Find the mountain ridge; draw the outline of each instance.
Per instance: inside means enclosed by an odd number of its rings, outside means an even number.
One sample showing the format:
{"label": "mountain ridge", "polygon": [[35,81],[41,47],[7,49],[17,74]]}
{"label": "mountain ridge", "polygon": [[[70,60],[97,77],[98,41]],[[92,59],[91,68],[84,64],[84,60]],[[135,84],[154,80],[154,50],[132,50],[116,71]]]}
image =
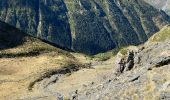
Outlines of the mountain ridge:
{"label": "mountain ridge", "polygon": [[170,1],[168,0],[144,0],[147,2],[152,5],[158,9],[160,9],[164,11],[168,14],[170,15],[170,6],[169,8],[170,4]]}

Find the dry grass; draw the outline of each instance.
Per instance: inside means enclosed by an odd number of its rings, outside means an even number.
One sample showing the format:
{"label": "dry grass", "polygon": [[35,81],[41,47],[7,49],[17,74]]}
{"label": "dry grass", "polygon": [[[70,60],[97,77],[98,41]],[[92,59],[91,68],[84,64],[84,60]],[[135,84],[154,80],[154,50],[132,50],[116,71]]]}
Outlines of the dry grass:
{"label": "dry grass", "polygon": [[60,49],[56,48],[52,46],[37,39],[33,38],[29,38],[28,40],[27,38],[27,42],[25,42],[21,45],[18,46],[14,48],[3,50],[0,51],[0,58],[9,58],[20,57],[24,57],[35,56],[39,55],[43,53],[53,52],[58,53],[62,53],[64,55],[68,55],[69,57],[69,53],[66,52]]}
{"label": "dry grass", "polygon": [[[65,66],[67,66],[72,63],[76,63],[77,64],[78,62],[75,57],[71,54],[67,52],[52,46],[40,41],[40,40],[33,38],[29,38],[25,43],[14,48],[3,50],[0,51],[0,92],[1,90],[0,96],[0,100],[10,100],[11,97],[14,100],[22,95],[26,95],[31,94],[31,95],[38,94],[36,93],[32,93],[28,91],[28,86],[29,88],[30,83],[34,81],[45,73],[50,70],[54,70],[60,69]],[[39,94],[41,94],[41,93],[37,93]]]}
{"label": "dry grass", "polygon": [[0,79],[0,90],[2,90],[0,95],[0,99],[3,100],[4,97],[9,97],[10,99],[11,95],[14,99],[14,97],[18,97],[19,94],[24,94],[22,93],[28,92],[28,88],[31,82],[33,82],[40,77],[49,71],[52,70],[62,69],[62,67],[67,66],[71,63],[75,63],[75,61],[70,58],[67,57],[62,55],[56,55],[52,56],[47,54],[43,54],[35,57],[31,57],[13,58],[4,58],[0,59],[0,69],[2,69],[4,70],[1,70]]}

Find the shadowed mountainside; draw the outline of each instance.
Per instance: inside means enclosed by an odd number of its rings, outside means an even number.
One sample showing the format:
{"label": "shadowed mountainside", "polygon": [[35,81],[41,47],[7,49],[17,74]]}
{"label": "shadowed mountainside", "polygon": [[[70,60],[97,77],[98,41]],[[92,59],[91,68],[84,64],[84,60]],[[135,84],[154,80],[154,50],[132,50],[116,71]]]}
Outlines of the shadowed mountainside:
{"label": "shadowed mountainside", "polygon": [[24,41],[24,37],[28,36],[27,35],[22,33],[22,32],[13,27],[12,27],[9,25],[3,22],[0,22],[0,50],[3,49],[5,49],[15,47],[19,45],[22,45],[25,40]]}
{"label": "shadowed mountainside", "polygon": [[66,47],[61,47],[61,46],[56,44],[43,39],[34,39],[36,38],[32,36],[23,32],[24,31],[21,31],[18,29],[8,24],[1,21],[0,22],[0,50],[3,49],[7,49],[15,47],[22,45],[26,42],[31,41],[41,41],[56,47],[61,49],[69,51],[74,51]]}

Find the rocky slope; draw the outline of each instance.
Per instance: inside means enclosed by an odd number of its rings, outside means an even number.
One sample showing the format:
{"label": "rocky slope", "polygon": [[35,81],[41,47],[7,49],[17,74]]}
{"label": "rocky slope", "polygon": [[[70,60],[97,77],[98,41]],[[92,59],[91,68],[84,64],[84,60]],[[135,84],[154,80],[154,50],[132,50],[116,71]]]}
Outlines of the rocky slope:
{"label": "rocky slope", "polygon": [[30,34],[53,42],[63,47],[74,49],[74,50],[90,54],[95,54],[101,52],[107,51],[115,48],[131,44],[135,45],[142,43],[148,39],[152,35],[165,25],[170,22],[170,17],[165,14],[165,13],[154,8],[142,0],[90,0],[55,0],[16,0],[18,1],[10,0],[0,0],[0,20],[4,21]]}
{"label": "rocky slope", "polygon": [[147,2],[157,8],[160,9],[164,10],[166,13],[170,15],[170,1],[168,0],[144,0]]}
{"label": "rocky slope", "polygon": [[[148,42],[143,45],[135,48],[133,47],[125,49],[127,50],[126,52],[129,50],[133,50],[138,53],[136,54],[135,59],[139,57],[140,57],[140,61],[139,62],[135,62],[134,67],[132,70],[128,71],[123,71],[125,72],[119,75],[121,76],[115,76],[114,74],[108,79],[104,82],[101,84],[89,86],[82,89],[76,94],[76,98],[80,100],[86,100],[87,98],[91,100],[99,100],[97,99],[104,100],[113,100],[111,99],[118,100],[127,100],[125,99],[132,100],[169,100],[170,98],[170,79],[169,75],[170,67],[170,30],[170,26],[167,26],[149,40]],[[120,57],[126,57],[128,53],[126,53],[119,52],[116,59],[118,60]],[[118,63],[115,64],[118,66]]]}

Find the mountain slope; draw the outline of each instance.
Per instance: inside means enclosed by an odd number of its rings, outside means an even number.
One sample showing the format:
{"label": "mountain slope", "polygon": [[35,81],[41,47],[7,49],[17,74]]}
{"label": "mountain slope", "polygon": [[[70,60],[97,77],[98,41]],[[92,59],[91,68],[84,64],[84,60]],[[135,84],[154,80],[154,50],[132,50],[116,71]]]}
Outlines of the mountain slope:
{"label": "mountain slope", "polygon": [[168,0],[144,0],[147,2],[157,8],[160,9],[164,10],[166,13],[170,15],[170,1]]}
{"label": "mountain slope", "polygon": [[158,32],[152,36],[149,40],[149,42],[158,42],[167,41],[165,40],[170,39],[170,25],[168,25],[163,28]]}
{"label": "mountain slope", "polygon": [[[0,42],[4,46],[1,46],[0,55],[0,98],[2,100],[34,100],[39,99],[44,100],[69,99],[78,98],[78,100],[82,100],[93,99],[91,100],[106,99],[115,99],[150,100],[161,99],[159,100],[169,99],[170,91],[169,83],[170,79],[169,75],[170,69],[170,40],[169,33],[167,33],[170,28],[167,24],[161,31],[157,33],[146,43],[138,47],[132,46],[126,50],[125,48],[119,52],[117,56],[110,59],[106,61],[95,61],[84,55],[76,53],[76,54],[67,52],[50,45],[38,39],[32,37],[23,33],[17,29],[8,25],[4,23],[0,23],[0,36],[4,36],[3,37]],[[133,69],[129,71],[124,71],[120,76],[116,76],[113,72],[115,72],[118,65],[117,60],[119,60],[121,55],[124,57],[128,56],[128,49],[139,53],[135,54],[135,59],[140,57],[142,59],[138,62],[135,61],[135,65]],[[8,40],[9,37],[13,37],[13,35],[17,35],[19,40],[24,40],[13,45],[11,41],[18,41],[15,37],[15,39]]]}
{"label": "mountain slope", "polygon": [[[153,37],[150,40],[154,39],[154,41],[150,41],[146,43],[145,44],[135,48],[127,48],[127,53],[123,53],[119,52],[115,60],[119,59],[120,55],[124,56],[122,57],[127,57],[128,51],[132,50],[137,53],[135,53],[135,61],[134,68],[130,70],[126,71],[125,71],[119,75],[115,75],[113,74],[106,80],[101,84],[97,84],[93,85],[89,84],[89,85],[85,87],[80,89],[77,94],[77,98],[78,100],[87,99],[91,99],[96,100],[100,99],[105,100],[113,100],[111,99],[119,100],[123,100],[127,99],[132,100],[169,100],[170,98],[170,76],[169,78],[170,70],[170,36],[169,32],[165,35],[168,36],[165,40],[161,40],[160,42],[159,37],[164,37],[165,33],[165,30],[169,30],[170,28],[169,26],[165,26],[164,29],[159,32]],[[118,63],[115,63],[115,67],[119,67]],[[140,60],[137,60],[138,57],[140,57]],[[155,42],[155,38],[157,39],[158,37],[158,41],[156,40]],[[116,68],[114,68],[115,73],[116,72]]]}
{"label": "mountain slope", "polygon": [[[26,37],[26,35],[21,33],[20,31],[15,29],[15,28],[8,25],[2,22],[0,22],[0,49],[5,49],[17,46],[17,45],[21,45],[24,41],[24,37]],[[18,35],[17,35],[14,33],[18,33]],[[12,34],[13,33],[15,34]]]}
{"label": "mountain slope", "polygon": [[0,0],[0,20],[4,21],[30,34],[52,42],[64,47],[70,48],[76,51],[82,52],[90,54],[95,54],[100,52],[104,52],[115,48],[131,44],[138,44],[142,43],[148,39],[152,35],[160,29],[165,25],[170,22],[170,17],[163,12],[158,10],[147,4],[142,0],[105,0],[107,1],[99,0],[76,0],[72,1],[68,0],[23,0],[25,1],[19,0],[15,1],[11,0]]}
{"label": "mountain slope", "polygon": [[[81,62],[74,57],[71,53],[55,47],[41,40],[33,37],[24,33],[21,31],[5,23],[1,22],[0,23],[0,92],[0,100],[15,100],[19,99],[25,95],[28,96],[28,95],[35,96],[39,94],[42,95],[41,91],[37,92],[31,92],[31,88],[33,87],[34,83],[38,81],[42,78],[46,78],[55,73],[64,73],[66,74],[71,73],[80,69],[84,67],[86,62]],[[80,56],[82,55],[78,54],[76,55]]]}

